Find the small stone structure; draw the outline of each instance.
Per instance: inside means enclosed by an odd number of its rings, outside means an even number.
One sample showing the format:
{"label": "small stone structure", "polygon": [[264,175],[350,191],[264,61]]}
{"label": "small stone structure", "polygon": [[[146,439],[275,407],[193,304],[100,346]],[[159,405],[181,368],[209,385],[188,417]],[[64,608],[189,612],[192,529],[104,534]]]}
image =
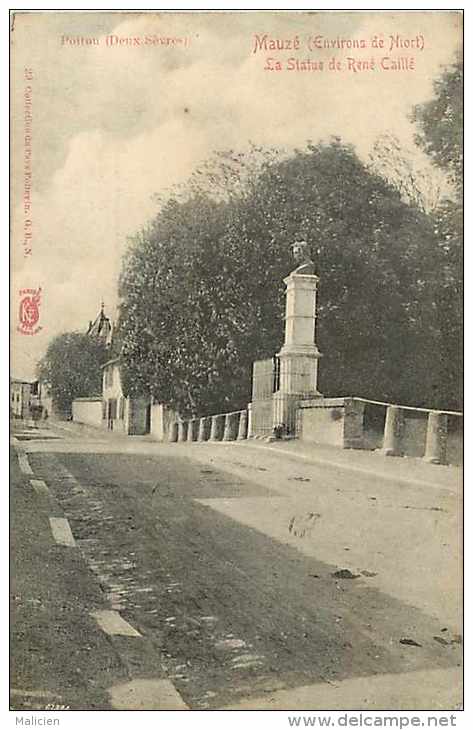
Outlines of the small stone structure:
{"label": "small stone structure", "polygon": [[208,417],[201,417],[199,421],[198,441],[203,442],[208,440],[210,436],[211,424],[211,419]]}
{"label": "small stone structure", "polygon": [[302,401],[299,405],[297,416],[296,434],[301,440],[347,448],[364,448],[363,427],[363,418],[364,404],[356,399],[352,398],[319,398]]}
{"label": "small stone structure", "polygon": [[178,432],[177,441],[180,442],[185,442],[187,441],[188,431],[188,421],[180,420],[178,422]]}
{"label": "small stone structure", "polygon": [[193,418],[188,421],[188,428],[187,439],[189,442],[196,441],[198,436],[199,419]]}
{"label": "small stone structure", "polygon": [[240,416],[238,426],[237,440],[242,440],[246,439],[248,435],[248,410],[244,410],[240,412]]}
{"label": "small stone structure", "polygon": [[212,416],[211,423],[210,437],[208,438],[212,441],[218,441],[222,440],[224,431],[225,415],[223,414],[216,415]]}
{"label": "small stone structure", "polygon": [[385,422],[383,447],[382,451],[387,456],[402,456],[402,451],[401,444],[404,431],[404,412],[398,405],[391,405],[387,407]]}
{"label": "small stone structure", "polygon": [[239,426],[240,412],[232,412],[225,415],[224,429],[223,438],[224,441],[229,441],[236,440],[238,435]]}
{"label": "small stone structure", "polygon": [[178,423],[175,421],[171,422],[171,423],[169,427],[168,434],[168,440],[170,443],[174,443],[178,441]]}
{"label": "small stone structure", "polygon": [[426,447],[424,456],[424,460],[430,463],[437,464],[443,464],[447,463],[448,429],[448,415],[440,412],[430,412],[428,418],[426,442]]}
{"label": "small stone structure", "polygon": [[273,395],[279,388],[279,360],[276,355],[275,357],[253,362],[252,393],[251,402],[248,407],[248,432],[251,437],[268,437],[272,434],[274,425],[273,420]]}
{"label": "small stone structure", "polygon": [[[169,431],[171,427],[176,421],[176,414],[170,407],[163,403],[152,402],[151,406],[150,421],[150,433],[151,437],[160,442],[169,440],[172,441]],[[177,429],[176,431],[176,439],[177,437]]]}

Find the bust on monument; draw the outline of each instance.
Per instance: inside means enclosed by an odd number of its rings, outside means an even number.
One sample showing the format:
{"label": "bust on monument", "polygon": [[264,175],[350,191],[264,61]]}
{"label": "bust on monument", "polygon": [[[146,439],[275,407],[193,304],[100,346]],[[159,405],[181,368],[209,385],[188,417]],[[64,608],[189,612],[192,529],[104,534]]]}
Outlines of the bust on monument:
{"label": "bust on monument", "polygon": [[298,266],[290,274],[290,276],[297,275],[315,275],[315,265],[310,256],[309,245],[306,241],[302,240],[301,241],[297,241],[291,245],[293,256]]}

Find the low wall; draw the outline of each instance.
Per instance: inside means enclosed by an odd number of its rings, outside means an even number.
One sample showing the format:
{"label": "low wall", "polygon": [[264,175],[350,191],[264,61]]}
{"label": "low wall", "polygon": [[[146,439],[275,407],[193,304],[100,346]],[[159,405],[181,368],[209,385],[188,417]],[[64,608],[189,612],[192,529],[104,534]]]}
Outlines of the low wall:
{"label": "low wall", "polygon": [[[405,456],[412,457],[424,457],[427,436],[428,412],[417,410],[403,410],[404,420],[402,435],[400,441],[400,449]],[[364,448],[374,450],[383,448],[385,420],[387,406],[366,403],[364,417]],[[447,463],[457,466],[463,464],[463,420],[460,416],[449,415],[448,420],[446,454]]]}
{"label": "low wall", "polygon": [[96,427],[102,427],[102,397],[95,397],[93,398],[77,398],[72,403],[72,421]]}
{"label": "low wall", "polygon": [[[386,415],[390,404],[379,403],[357,398],[319,398],[314,400],[302,401],[299,406],[297,421],[298,425],[297,436],[304,441],[341,447],[371,450],[385,449],[386,445]],[[426,454],[429,417],[431,410],[402,406],[396,406],[402,415],[402,421],[396,430],[396,455],[423,458]],[[463,457],[463,420],[461,414],[444,412],[447,422],[446,444],[441,463],[461,465]]]}

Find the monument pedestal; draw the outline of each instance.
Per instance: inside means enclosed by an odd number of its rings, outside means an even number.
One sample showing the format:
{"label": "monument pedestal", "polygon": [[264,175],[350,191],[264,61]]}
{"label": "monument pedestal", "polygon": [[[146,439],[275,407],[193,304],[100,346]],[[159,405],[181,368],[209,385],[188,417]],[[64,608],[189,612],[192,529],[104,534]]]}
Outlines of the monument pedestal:
{"label": "monument pedestal", "polygon": [[294,434],[296,429],[296,410],[301,399],[322,397],[317,388],[318,359],[322,356],[315,343],[316,297],[318,278],[315,274],[298,274],[294,272],[284,280],[286,287],[285,344],[278,354],[280,365],[279,389],[273,394],[273,428],[281,426],[287,435]]}

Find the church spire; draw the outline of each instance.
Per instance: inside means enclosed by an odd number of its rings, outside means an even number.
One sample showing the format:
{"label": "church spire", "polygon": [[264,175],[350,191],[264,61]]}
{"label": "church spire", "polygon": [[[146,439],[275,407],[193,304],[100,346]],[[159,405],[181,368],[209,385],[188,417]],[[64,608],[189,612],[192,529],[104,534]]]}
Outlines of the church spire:
{"label": "church spire", "polygon": [[92,337],[96,337],[102,340],[107,345],[111,345],[112,331],[112,324],[109,318],[105,314],[105,304],[102,298],[101,303],[100,310],[94,321],[90,323],[87,332],[88,335]]}

